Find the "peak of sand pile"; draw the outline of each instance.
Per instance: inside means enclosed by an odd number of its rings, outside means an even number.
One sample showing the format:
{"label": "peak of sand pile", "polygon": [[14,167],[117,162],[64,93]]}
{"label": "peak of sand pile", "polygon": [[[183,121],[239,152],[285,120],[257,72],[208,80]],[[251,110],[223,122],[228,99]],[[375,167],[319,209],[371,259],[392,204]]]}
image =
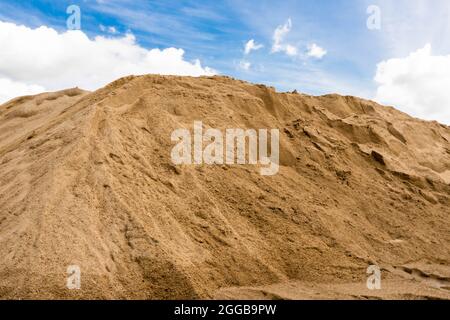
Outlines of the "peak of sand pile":
{"label": "peak of sand pile", "polygon": [[[450,127],[415,119],[392,108],[357,98],[332,95],[316,97],[294,93],[276,93],[274,89],[224,77],[200,77],[139,76],[123,78],[93,93],[76,89],[14,99],[0,108],[0,298],[222,298],[397,297],[432,297],[449,298],[450,268]],[[174,166],[169,155],[172,148],[171,133],[177,128],[192,128],[193,121],[202,121],[204,126],[224,130],[228,128],[278,128],[280,132],[280,169],[276,176],[261,176],[257,167],[249,165]],[[366,290],[366,269],[372,263],[383,268],[383,291]],[[78,265],[81,271],[81,290],[68,290],[66,286],[68,265]]]}

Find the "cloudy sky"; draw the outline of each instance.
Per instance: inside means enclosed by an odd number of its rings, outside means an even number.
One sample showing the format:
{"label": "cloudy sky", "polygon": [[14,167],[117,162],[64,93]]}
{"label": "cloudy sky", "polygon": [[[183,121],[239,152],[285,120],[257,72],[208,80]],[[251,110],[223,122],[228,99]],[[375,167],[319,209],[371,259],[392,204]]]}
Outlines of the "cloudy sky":
{"label": "cloudy sky", "polygon": [[77,86],[85,89],[94,90],[124,75],[149,73],[195,75],[223,74],[254,82],[275,86],[280,91],[295,90],[315,95],[335,92],[359,96],[394,106],[401,110],[418,117],[450,124],[450,0],[289,0],[281,1],[249,0],[179,1],[157,0],[140,1],[132,0],[42,0],[26,1],[0,0],[0,102],[22,95]]}

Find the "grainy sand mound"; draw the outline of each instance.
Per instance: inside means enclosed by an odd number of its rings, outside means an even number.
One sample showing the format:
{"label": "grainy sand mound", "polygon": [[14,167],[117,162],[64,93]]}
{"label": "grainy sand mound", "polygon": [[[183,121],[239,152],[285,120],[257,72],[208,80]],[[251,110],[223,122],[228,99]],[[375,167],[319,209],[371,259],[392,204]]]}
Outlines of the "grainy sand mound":
{"label": "grainy sand mound", "polygon": [[[139,298],[162,299],[185,298],[450,298],[450,127],[415,119],[394,109],[356,98],[333,95],[315,97],[293,93],[276,93],[273,89],[223,77],[196,78],[184,77],[143,76],[123,78],[92,94],[77,89],[16,99],[0,107],[0,298]],[[274,176],[261,176],[258,167],[253,165],[173,166],[170,156],[172,131],[182,127],[191,129],[196,119],[213,128],[280,128],[280,172]],[[382,266],[382,290],[370,291],[365,288],[367,267],[371,264]],[[81,290],[68,290],[66,286],[67,268],[70,264],[81,267]]]}

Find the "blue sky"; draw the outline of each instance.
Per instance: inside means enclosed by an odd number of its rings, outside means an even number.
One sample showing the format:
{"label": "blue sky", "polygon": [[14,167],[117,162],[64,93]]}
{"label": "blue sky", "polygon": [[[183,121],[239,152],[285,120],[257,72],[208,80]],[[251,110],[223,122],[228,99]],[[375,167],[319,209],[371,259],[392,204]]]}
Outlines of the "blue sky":
{"label": "blue sky", "polygon": [[[319,94],[334,92],[371,98],[375,97],[380,84],[374,80],[377,73],[377,65],[381,62],[396,58],[405,58],[430,43],[434,55],[446,56],[450,54],[450,11],[449,0],[435,0],[431,6],[429,0],[327,0],[245,1],[231,0],[197,1],[186,0],[180,1],[154,0],[143,1],[121,0],[88,0],[54,1],[44,0],[20,1],[0,0],[0,21],[8,22],[33,28],[44,26],[54,29],[61,33],[66,32],[66,8],[73,3],[81,8],[82,31],[92,39],[99,35],[112,38],[120,38],[132,33],[140,47],[149,49],[182,48],[185,61],[200,60],[202,65],[212,68],[219,73],[250,81],[274,86],[281,91],[296,89],[304,93]],[[289,18],[292,26],[283,38],[284,43],[295,47],[298,53],[290,56],[283,51],[273,52],[274,33],[277,28],[286,24]],[[369,4],[380,7],[381,30],[369,30],[366,23],[370,15],[367,11]],[[312,43],[327,51],[322,58],[309,57],[307,53]],[[251,39],[264,47],[244,55],[244,46]],[[115,27],[115,34],[108,32],[108,27]]]}
{"label": "blue sky", "polygon": [[[73,3],[79,5],[82,13],[82,30],[92,37],[102,33],[98,25],[113,26],[121,33],[132,32],[136,37],[139,44],[148,48],[160,48],[173,47],[185,49],[187,60],[197,58],[220,73],[251,81],[271,84],[282,90],[298,89],[313,94],[318,94],[336,90],[363,91],[368,89],[360,82],[365,82],[367,86],[371,86],[375,65],[383,57],[364,43],[368,41],[378,41],[376,32],[370,32],[366,26],[367,16],[364,1],[335,0],[331,1],[285,1],[281,3],[274,1],[165,1],[161,0],[139,1],[122,0],[86,1],[10,1],[0,0],[1,10],[0,19],[33,27],[46,25],[61,31],[66,29],[66,8]],[[306,47],[311,41],[323,45],[329,53],[326,58],[319,61],[303,61],[281,54],[270,53],[273,33],[276,27],[285,23],[289,17],[292,21],[292,29],[289,35],[289,41],[301,47]],[[264,49],[254,52],[246,59],[255,67],[250,70],[240,70],[239,63],[243,58],[243,49],[246,42],[251,39],[264,45]],[[340,84],[330,87],[328,81],[334,82],[340,80]],[[358,50],[353,50],[360,43]]]}

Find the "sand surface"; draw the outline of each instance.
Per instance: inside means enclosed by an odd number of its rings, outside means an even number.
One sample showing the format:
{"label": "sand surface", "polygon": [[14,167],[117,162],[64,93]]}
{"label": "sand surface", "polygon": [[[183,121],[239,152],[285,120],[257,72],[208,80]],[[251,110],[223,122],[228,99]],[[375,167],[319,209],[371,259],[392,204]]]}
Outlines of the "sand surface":
{"label": "sand surface", "polygon": [[[161,299],[236,298],[293,299],[315,298],[340,299],[418,299],[429,298],[450,299],[450,128],[435,122],[420,121],[392,108],[357,98],[334,95],[316,97],[294,93],[276,93],[274,89],[223,77],[188,77],[143,76],[123,78],[93,93],[76,89],[19,98],[0,106],[0,298]],[[280,132],[280,172],[274,176],[261,176],[257,165],[174,166],[170,158],[172,130],[191,127],[196,120],[211,128],[278,128]],[[371,263],[382,267],[382,289],[373,291],[366,289],[366,269]],[[68,265],[78,265],[81,270],[81,290],[68,290],[66,284]]]}

